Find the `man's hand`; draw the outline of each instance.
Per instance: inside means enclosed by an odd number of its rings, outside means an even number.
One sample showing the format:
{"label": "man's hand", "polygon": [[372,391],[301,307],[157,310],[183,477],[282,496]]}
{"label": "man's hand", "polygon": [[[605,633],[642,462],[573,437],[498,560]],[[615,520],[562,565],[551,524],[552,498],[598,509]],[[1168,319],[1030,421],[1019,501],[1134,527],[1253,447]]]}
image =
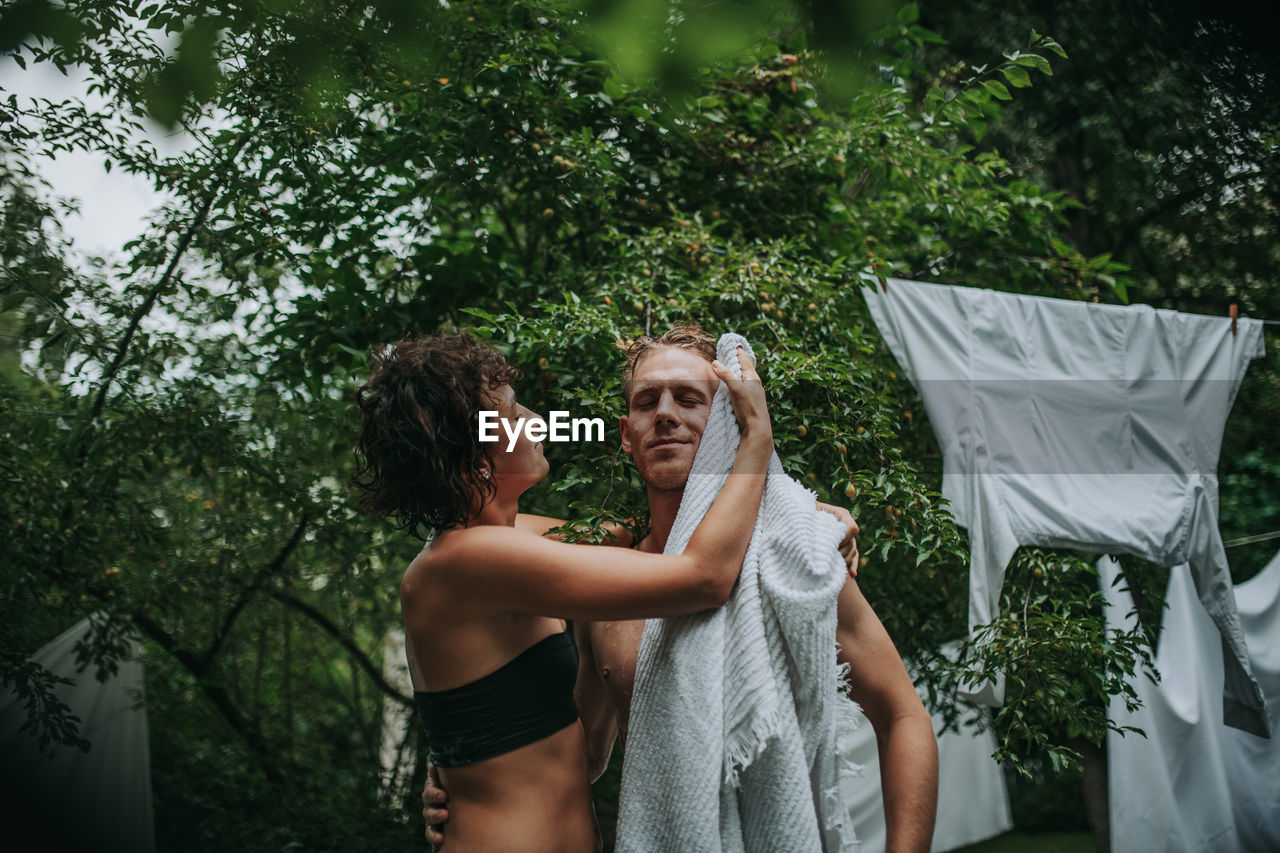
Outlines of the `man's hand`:
{"label": "man's hand", "polygon": [[428,772],[422,793],[423,809],[422,813],[426,823],[425,837],[434,848],[444,844],[443,830],[448,818],[448,812],[446,807],[447,793],[439,784],[436,767],[429,763]]}
{"label": "man's hand", "polygon": [[848,510],[818,501],[815,508],[833,515],[846,527],[845,536],[841,542],[839,548],[841,554],[845,559],[850,577],[856,578],[859,566],[859,554],[856,537],[859,532],[859,528],[856,521]]}

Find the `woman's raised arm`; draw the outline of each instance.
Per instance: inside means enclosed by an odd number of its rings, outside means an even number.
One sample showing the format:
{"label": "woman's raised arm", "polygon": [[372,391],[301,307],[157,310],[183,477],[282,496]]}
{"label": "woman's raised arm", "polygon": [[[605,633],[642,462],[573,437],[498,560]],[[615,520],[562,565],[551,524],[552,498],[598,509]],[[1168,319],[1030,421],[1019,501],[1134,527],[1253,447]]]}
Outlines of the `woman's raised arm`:
{"label": "woman's raised arm", "polygon": [[736,379],[717,361],[712,367],[728,387],[742,434],[735,465],[682,555],[670,556],[555,542],[523,530],[497,525],[484,525],[456,531],[436,542],[429,572],[407,572],[401,590],[405,602],[439,595],[451,608],[474,607],[479,611],[505,610],[580,619],[623,619],[680,615],[720,606],[726,601],[737,578],[755,522],[772,447],[772,431],[758,374],[743,358],[743,380]]}

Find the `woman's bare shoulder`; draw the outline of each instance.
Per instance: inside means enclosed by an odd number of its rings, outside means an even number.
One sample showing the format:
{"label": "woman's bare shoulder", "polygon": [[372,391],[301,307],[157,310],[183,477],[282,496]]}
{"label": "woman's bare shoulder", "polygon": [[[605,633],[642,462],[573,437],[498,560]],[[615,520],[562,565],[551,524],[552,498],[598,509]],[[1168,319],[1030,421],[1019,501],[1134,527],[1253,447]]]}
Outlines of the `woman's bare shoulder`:
{"label": "woman's bare shoulder", "polygon": [[439,536],[420,556],[426,558],[432,566],[444,567],[468,561],[492,549],[515,548],[527,548],[532,543],[546,542],[543,537],[531,531],[506,525],[485,524],[466,528],[452,530]]}
{"label": "woman's bare shoulder", "polygon": [[434,572],[435,558],[434,547],[437,543],[433,541],[426,546],[411,562],[402,575],[400,587],[400,593],[402,602],[421,598],[424,591],[428,588]]}
{"label": "woman's bare shoulder", "polygon": [[473,574],[477,564],[505,556],[516,559],[530,547],[535,547],[546,540],[535,533],[504,525],[478,525],[473,527],[452,530],[438,536],[415,558],[405,572],[402,587],[406,581],[413,587],[448,581],[460,570],[467,569]]}
{"label": "woman's bare shoulder", "polygon": [[505,582],[510,572],[517,571],[537,548],[555,544],[536,534],[501,525],[481,525],[476,527],[454,530],[439,536],[412,561],[402,576],[400,594],[402,609],[405,613],[448,615],[452,619],[469,610],[467,603],[491,603],[493,584]]}

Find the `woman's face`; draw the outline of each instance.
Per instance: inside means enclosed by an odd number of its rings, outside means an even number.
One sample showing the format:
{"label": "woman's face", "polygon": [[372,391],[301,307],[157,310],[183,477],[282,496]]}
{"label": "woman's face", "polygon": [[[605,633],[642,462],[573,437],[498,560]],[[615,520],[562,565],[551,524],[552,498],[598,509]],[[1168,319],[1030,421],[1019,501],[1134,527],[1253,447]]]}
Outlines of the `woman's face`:
{"label": "woman's face", "polygon": [[[504,492],[522,493],[545,476],[549,470],[549,464],[543,454],[542,441],[529,441],[524,428],[529,419],[540,416],[517,402],[515,393],[510,385],[503,385],[493,391],[491,396],[501,421],[498,432],[499,440],[494,444],[490,454],[493,478],[497,487]],[[508,430],[516,430],[518,420],[523,418],[515,444],[508,450],[510,443]]]}

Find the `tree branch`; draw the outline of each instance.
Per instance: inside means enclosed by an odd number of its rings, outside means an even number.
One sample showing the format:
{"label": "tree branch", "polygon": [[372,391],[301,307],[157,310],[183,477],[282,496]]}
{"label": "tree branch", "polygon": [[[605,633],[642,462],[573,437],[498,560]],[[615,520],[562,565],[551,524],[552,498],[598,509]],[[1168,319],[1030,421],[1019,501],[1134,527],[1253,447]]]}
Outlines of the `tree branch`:
{"label": "tree branch", "polygon": [[282,783],[285,779],[263,734],[242,716],[225,688],[213,683],[204,675],[202,662],[191,652],[181,647],[177,640],[161,626],[144,613],[134,611],[131,621],[147,636],[171,657],[182,665],[195,679],[203,694],[237,735],[242,739],[257,762],[265,777],[272,783]]}
{"label": "tree branch", "polygon": [[[82,469],[87,457],[89,445],[88,437],[96,420],[104,409],[109,390],[123,366],[130,346],[144,318],[153,309],[161,294],[169,285],[176,271],[178,263],[207,217],[217,194],[216,188],[210,188],[198,211],[183,234],[165,271],[148,293],[142,304],[135,310],[110,362],[107,367],[86,418],[79,423],[70,441],[73,449],[70,454],[73,475]],[[246,129],[226,157],[222,168],[229,168],[250,139],[250,133]],[[75,503],[69,498],[59,514],[59,529],[69,529],[75,510]],[[66,548],[60,546],[53,562],[59,570],[66,564]]]}
{"label": "tree branch", "polygon": [[[102,381],[91,408],[87,423],[91,424],[100,414],[104,407],[109,389],[122,367],[129,348],[141,322],[154,307],[160,295],[171,283],[179,262],[192,242],[196,233],[204,223],[218,194],[216,188],[211,188],[206,194],[196,214],[182,235],[162,276],[150,290],[143,302],[133,314],[111,362],[104,372]],[[222,168],[229,168],[247,143],[250,137],[249,131],[245,131],[228,154]],[[82,441],[77,456],[85,449]]]}
{"label": "tree branch", "polygon": [[501,202],[495,201],[493,205],[493,209],[507,233],[509,238],[521,259],[522,266],[526,266],[525,272],[528,273],[527,266],[525,263],[526,249],[519,237],[518,232],[510,219],[504,206]]}
{"label": "tree branch", "polygon": [[273,598],[309,618],[327,633],[346,650],[382,692],[405,707],[413,708],[413,699],[403,694],[386,680],[381,671],[342,629],[326,616],[310,605],[278,589],[266,588],[265,592]]}
{"label": "tree branch", "polygon": [[212,643],[200,659],[201,669],[207,668],[221,649],[229,635],[234,624],[256,592],[260,590],[268,577],[280,571],[289,557],[301,541],[310,520],[305,512],[289,539],[273,559],[259,571],[251,584],[244,590],[243,594],[227,614]]}

